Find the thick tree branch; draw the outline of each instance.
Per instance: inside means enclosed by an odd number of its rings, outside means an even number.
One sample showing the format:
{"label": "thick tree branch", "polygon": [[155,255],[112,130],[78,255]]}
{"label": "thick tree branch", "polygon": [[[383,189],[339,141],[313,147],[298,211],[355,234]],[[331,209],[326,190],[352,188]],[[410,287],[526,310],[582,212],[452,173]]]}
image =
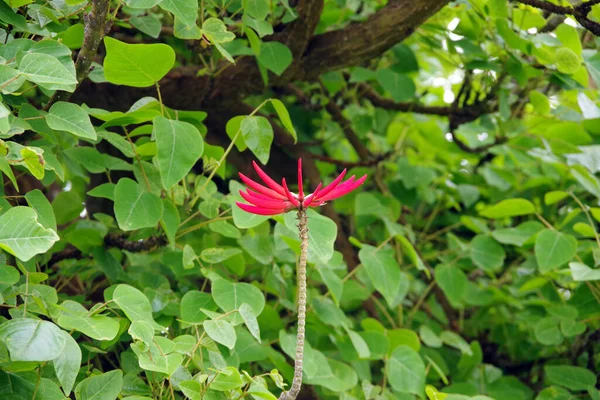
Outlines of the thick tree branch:
{"label": "thick tree branch", "polygon": [[[302,56],[295,59],[294,63],[280,76],[270,75],[270,86],[282,86],[296,80],[314,80],[323,73],[350,66],[358,65],[380,55],[409,36],[420,25],[450,1],[448,0],[391,0],[387,5],[363,22],[350,24],[345,28],[314,36],[308,43]],[[233,66],[226,68],[213,82],[213,90],[204,99],[205,103],[235,98],[239,99],[253,93],[260,93],[265,89],[254,57],[243,57]],[[306,0],[305,13],[308,23],[303,29],[304,37],[314,32],[313,19],[320,12],[318,7],[320,0]],[[273,39],[285,42],[289,40],[283,33],[274,35]]]}
{"label": "thick tree branch", "polygon": [[351,66],[358,65],[383,53],[412,34],[414,30],[449,2],[449,0],[390,0],[387,5],[363,22],[351,24],[344,28],[315,36],[311,41],[303,58],[294,70],[293,74],[296,79],[307,80],[313,80],[323,73]]}
{"label": "thick tree branch", "polygon": [[301,57],[304,53],[309,42],[312,37],[320,19],[324,4],[324,0],[300,0],[296,6],[296,10],[298,14],[298,18],[286,26],[281,35],[283,37],[282,41],[291,49],[294,59]]}

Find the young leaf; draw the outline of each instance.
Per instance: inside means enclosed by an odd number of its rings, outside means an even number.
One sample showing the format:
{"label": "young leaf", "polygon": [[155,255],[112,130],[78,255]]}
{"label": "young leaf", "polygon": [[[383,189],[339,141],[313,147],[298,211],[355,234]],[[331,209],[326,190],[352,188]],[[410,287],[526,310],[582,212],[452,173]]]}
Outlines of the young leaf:
{"label": "young leaf", "polygon": [[92,125],[89,115],[79,106],[72,103],[62,102],[58,102],[52,105],[46,118],[49,127],[55,130],[68,132],[80,137],[95,140],[97,139],[96,131]]}
{"label": "young leaf", "polygon": [[107,54],[104,60],[104,74],[107,81],[116,84],[138,87],[147,87],[155,84],[168,73],[173,66],[175,61],[175,52],[170,46],[161,43],[157,44],[128,44],[106,36],[104,40]]}
{"label": "young leaf", "polygon": [[253,311],[251,307],[246,303],[242,303],[238,309],[238,311],[250,333],[254,336],[259,343],[261,342],[260,335],[260,330],[258,322],[256,316]]}
{"label": "young leaf", "polygon": [[78,400],[115,400],[120,393],[123,385],[123,372],[119,369],[97,375],[91,376],[85,379],[78,384],[75,389],[75,395]]}
{"label": "young leaf", "polygon": [[267,43],[262,43],[260,53],[257,57],[258,62],[274,73],[279,76],[287,69],[292,62],[292,58],[293,58],[291,50],[285,45],[279,42],[265,42]]}
{"label": "young leaf", "polygon": [[65,339],[65,347],[59,356],[52,361],[56,375],[66,395],[69,395],[75,383],[81,364],[82,354],[78,344],[71,336],[68,332],[63,331],[62,334]]}
{"label": "young leaf", "polygon": [[208,320],[203,323],[204,328],[209,337],[215,341],[231,349],[235,347],[236,338],[236,334],[234,328],[229,322],[222,320]]}
{"label": "young leaf", "polygon": [[41,362],[53,360],[60,356],[67,342],[63,333],[54,323],[37,319],[25,318],[18,318],[7,321],[0,325],[0,341],[4,342],[10,353],[10,357],[11,361],[30,361]]}
{"label": "young leaf", "polygon": [[118,225],[123,230],[127,231],[156,226],[162,217],[163,209],[163,204],[160,198],[156,195],[147,191],[140,185],[134,181],[128,178],[121,178],[116,186],[114,196],[115,196],[114,209]]}
{"label": "young leaf", "polygon": [[54,230],[46,228],[38,222],[38,215],[32,208],[19,206],[10,209],[0,216],[0,248],[14,255],[22,261],[27,261],[37,254],[43,253],[49,250],[59,238]]}
{"label": "young leaf", "polygon": [[271,146],[273,140],[273,129],[270,123],[266,118],[258,116],[247,116],[242,120],[240,128],[245,142],[248,147],[263,164],[268,163]]}
{"label": "young leaf", "polygon": [[186,176],[201,157],[204,149],[204,144],[202,136],[198,130],[192,125],[186,122],[167,119],[163,117],[156,117],[153,122],[154,127],[153,134],[156,140],[158,153],[157,156],[158,168],[161,175],[161,181],[164,189],[169,190]]}

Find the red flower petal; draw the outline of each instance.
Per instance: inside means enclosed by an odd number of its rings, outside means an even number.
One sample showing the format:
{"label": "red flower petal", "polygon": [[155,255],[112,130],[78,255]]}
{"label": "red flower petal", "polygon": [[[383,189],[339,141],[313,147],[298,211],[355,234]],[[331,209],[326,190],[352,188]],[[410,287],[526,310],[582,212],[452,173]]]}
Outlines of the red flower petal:
{"label": "red flower petal", "polygon": [[[348,170],[344,169],[341,174],[328,185],[321,190],[319,196],[322,197],[326,195],[336,188],[344,177],[347,171]],[[318,197],[315,197],[315,200],[318,200]]]}
{"label": "red flower petal", "polygon": [[296,198],[294,196],[289,190],[285,178],[283,178],[282,183],[284,190],[289,201],[296,207],[297,207],[300,205],[300,201]]}
{"label": "red flower petal", "polygon": [[261,185],[247,177],[241,173],[238,174],[242,180],[246,185],[260,193],[270,197],[274,199],[280,199],[284,200],[285,196],[278,193],[273,190]]}
{"label": "red flower petal", "polygon": [[256,196],[251,193],[247,193],[243,191],[240,191],[240,195],[248,202],[259,207],[271,209],[278,209],[285,208],[287,201],[280,200],[266,199]]}
{"label": "red flower petal", "polygon": [[278,193],[283,196],[285,196],[285,192],[282,186],[280,185],[266,174],[258,165],[255,161],[252,161],[255,170],[261,179],[265,182],[267,186]]}
{"label": "red flower petal", "polygon": [[365,175],[356,181],[354,181],[354,177],[351,178],[343,184],[339,186],[328,194],[328,195],[320,197],[318,200],[323,202],[333,200],[351,192],[360,186],[366,179],[368,175]]}
{"label": "red flower petal", "polygon": [[278,210],[272,209],[268,209],[254,206],[245,204],[244,203],[236,202],[236,205],[243,210],[249,213],[260,215],[268,216],[280,214],[286,211],[283,209]]}
{"label": "red flower petal", "polygon": [[305,200],[304,199],[303,185],[302,168],[302,160],[300,157],[298,160],[298,199],[301,201]]}
{"label": "red flower petal", "polygon": [[322,185],[322,183],[319,183],[313,194],[310,195],[305,198],[304,205],[309,208],[317,197],[321,189]]}

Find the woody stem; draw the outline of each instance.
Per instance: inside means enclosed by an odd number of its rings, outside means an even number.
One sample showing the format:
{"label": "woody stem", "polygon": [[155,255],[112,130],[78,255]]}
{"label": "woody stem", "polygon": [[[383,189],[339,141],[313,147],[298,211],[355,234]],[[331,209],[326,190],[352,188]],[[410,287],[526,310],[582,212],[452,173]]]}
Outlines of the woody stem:
{"label": "woody stem", "polygon": [[292,384],[289,391],[284,392],[280,395],[279,400],[295,400],[299,393],[302,384],[303,362],[305,334],[306,312],[306,301],[307,293],[306,274],[308,243],[308,219],[306,210],[302,207],[297,211],[299,236],[301,243],[300,259],[298,265],[297,275],[298,297],[298,325],[296,343],[296,350],[294,372]]}

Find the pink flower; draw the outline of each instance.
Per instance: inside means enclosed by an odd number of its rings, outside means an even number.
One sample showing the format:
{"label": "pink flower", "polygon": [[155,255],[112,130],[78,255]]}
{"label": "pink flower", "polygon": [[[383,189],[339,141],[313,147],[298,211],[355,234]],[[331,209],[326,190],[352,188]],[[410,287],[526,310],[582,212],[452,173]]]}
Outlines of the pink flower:
{"label": "pink flower", "polygon": [[324,188],[320,182],[313,194],[305,196],[303,191],[302,172],[302,160],[298,159],[298,194],[292,193],[288,188],[285,178],[283,178],[281,186],[271,178],[253,161],[253,167],[266,186],[252,180],[239,172],[240,179],[250,188],[245,191],[240,191],[240,195],[250,204],[235,202],[241,209],[247,212],[260,215],[275,215],[302,208],[315,207],[321,206],[328,201],[336,199],[358,188],[366,180],[367,174],[357,180],[354,175],[344,182],[341,182],[346,173],[346,169],[330,184]]}

